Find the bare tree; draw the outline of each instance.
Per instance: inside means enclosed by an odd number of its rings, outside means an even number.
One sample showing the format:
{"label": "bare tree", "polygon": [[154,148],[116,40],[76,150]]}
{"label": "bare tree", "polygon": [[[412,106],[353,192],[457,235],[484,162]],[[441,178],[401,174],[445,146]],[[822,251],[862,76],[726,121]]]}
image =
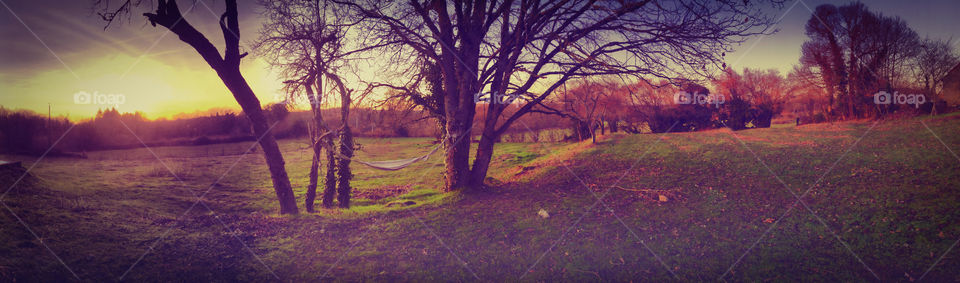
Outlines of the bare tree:
{"label": "bare tree", "polygon": [[[240,72],[240,60],[248,54],[239,52],[239,39],[240,33],[236,0],[225,0],[226,11],[220,16],[220,25],[225,44],[222,56],[216,47],[184,18],[175,0],[158,0],[155,13],[142,13],[153,26],[160,25],[178,36],[180,40],[194,48],[208,65],[215,71],[240,105],[244,113],[250,120],[255,133],[259,138],[259,144],[262,149],[280,205],[280,214],[298,214],[296,202],[284,165],[284,159],[261,108],[260,102]],[[119,5],[111,6],[109,0],[103,0],[94,5],[102,11],[98,14],[109,24],[129,13],[132,7],[142,3],[142,1],[123,0]]]}
{"label": "bare tree", "polygon": [[[313,141],[314,161],[311,167],[306,200],[307,210],[311,212],[316,192],[320,152],[325,149],[327,157],[327,172],[322,204],[326,207],[332,207],[335,194],[341,207],[349,207],[351,172],[349,166],[354,147],[351,129],[348,122],[354,91],[348,87],[339,74],[351,60],[358,60],[357,55],[383,45],[374,44],[355,48],[350,39],[360,37],[350,30],[358,25],[347,21],[344,10],[323,0],[286,1],[270,0],[261,0],[267,20],[261,32],[261,36],[256,45],[258,50],[269,58],[270,63],[280,68],[282,75],[291,79],[287,85],[288,89],[295,93],[302,89],[310,103],[314,118],[315,132]],[[323,81],[329,82],[328,89],[339,94],[341,128],[336,130],[328,128],[321,114],[321,106],[327,96]],[[333,139],[336,134],[340,146],[334,146]]]}
{"label": "bare tree", "polygon": [[773,116],[779,114],[783,109],[783,105],[786,100],[786,96],[787,86],[783,78],[776,69],[760,70],[756,70],[747,68],[743,70],[742,80],[740,83],[743,85],[745,100],[750,103],[754,118],[753,122],[755,127],[762,128],[766,128],[770,127]]}
{"label": "bare tree", "polygon": [[332,206],[336,183],[333,147],[333,135],[327,134],[330,130],[324,120],[321,107],[324,102],[325,95],[322,70],[326,65],[325,48],[334,41],[335,34],[324,21],[324,12],[318,1],[264,1],[259,2],[264,7],[263,15],[266,19],[259,40],[253,45],[259,54],[267,59],[270,64],[278,68],[282,77],[291,78],[285,82],[285,88],[293,101],[300,95],[305,97],[310,106],[313,119],[313,126],[310,133],[313,156],[308,178],[309,180],[305,197],[305,207],[308,212],[313,212],[321,163],[321,153],[325,151],[327,159],[325,190],[324,206]]}
{"label": "bare tree", "polygon": [[[559,87],[570,79],[598,75],[624,75],[675,78],[681,74],[703,72],[721,66],[722,54],[747,36],[761,33],[773,22],[752,5],[744,1],[674,1],[667,3],[648,1],[619,2],[583,1],[448,1],[440,0],[399,2],[334,0],[351,9],[366,23],[371,37],[399,42],[388,53],[401,60],[412,61],[408,58],[426,58],[441,68],[446,125],[445,190],[483,187],[496,141],[517,120],[537,107]],[[482,124],[481,136],[473,166],[469,168],[470,132],[476,111],[475,95],[482,92],[509,95],[523,95],[524,101],[517,111],[504,115],[508,105],[489,102]]]}
{"label": "bare tree", "polygon": [[915,59],[915,64],[914,73],[917,81],[922,85],[926,95],[930,96],[934,106],[930,115],[936,114],[937,101],[942,90],[943,81],[952,68],[960,63],[960,59],[947,41],[942,40],[926,39],[922,43],[918,54]]}
{"label": "bare tree", "polygon": [[559,96],[562,103],[562,111],[569,114],[565,115],[574,122],[574,133],[580,141],[589,137],[596,144],[596,130],[602,122],[602,118],[607,110],[606,99],[613,94],[615,85],[610,82],[587,80],[573,82],[570,87],[565,87],[559,91]]}

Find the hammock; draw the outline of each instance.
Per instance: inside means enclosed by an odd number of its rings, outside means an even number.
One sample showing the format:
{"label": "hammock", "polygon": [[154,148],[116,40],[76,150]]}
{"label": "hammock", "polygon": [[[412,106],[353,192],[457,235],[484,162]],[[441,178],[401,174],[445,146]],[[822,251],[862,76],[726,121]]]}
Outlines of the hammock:
{"label": "hammock", "polygon": [[[407,159],[392,160],[382,161],[365,161],[353,159],[352,161],[360,163],[372,168],[381,170],[392,171],[403,169],[417,162],[428,159],[429,157],[439,149],[441,144],[439,144],[430,151],[424,155],[418,157]],[[338,153],[336,154],[341,158],[350,159]]]}
{"label": "hammock", "polygon": [[[362,164],[375,169],[389,171],[394,171],[403,169],[417,162],[427,159],[443,145],[442,141],[424,155],[414,158],[393,160],[379,161],[363,161],[345,156],[332,148],[329,148],[329,144],[319,143],[323,146],[328,148],[327,149],[335,154],[337,158],[348,160]],[[334,133],[332,131],[322,135],[317,140],[318,143],[324,136]]]}

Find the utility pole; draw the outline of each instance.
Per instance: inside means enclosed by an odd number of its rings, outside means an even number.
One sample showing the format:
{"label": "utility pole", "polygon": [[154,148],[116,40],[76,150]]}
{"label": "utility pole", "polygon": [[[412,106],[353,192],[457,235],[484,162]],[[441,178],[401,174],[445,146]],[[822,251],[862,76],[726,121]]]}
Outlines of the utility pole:
{"label": "utility pole", "polygon": [[51,137],[50,133],[51,113],[51,105],[52,104],[48,103],[48,117],[47,122],[45,126],[46,133],[48,144],[48,148],[53,146],[52,145]]}

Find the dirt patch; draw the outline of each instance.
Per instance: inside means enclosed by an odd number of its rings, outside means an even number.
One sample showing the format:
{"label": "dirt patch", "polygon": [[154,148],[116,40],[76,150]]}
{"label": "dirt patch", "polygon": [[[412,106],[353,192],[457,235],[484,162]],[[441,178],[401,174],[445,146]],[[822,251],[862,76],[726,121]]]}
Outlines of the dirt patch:
{"label": "dirt patch", "polygon": [[408,192],[412,189],[412,185],[395,185],[391,186],[383,186],[371,189],[365,189],[361,191],[355,191],[354,196],[358,198],[362,198],[372,200],[374,201],[390,197],[401,195]]}
{"label": "dirt patch", "polygon": [[521,175],[529,171],[531,171],[539,167],[537,166],[517,166],[515,170],[514,168],[515,173],[513,174],[514,176]]}
{"label": "dirt patch", "polygon": [[511,154],[501,154],[494,159],[495,163],[498,163],[505,162],[514,158],[517,155]]}
{"label": "dirt patch", "polygon": [[408,200],[404,201],[400,200],[401,201],[394,201],[387,204],[386,207],[391,207],[398,206],[402,207],[414,205],[416,204],[416,202]]}

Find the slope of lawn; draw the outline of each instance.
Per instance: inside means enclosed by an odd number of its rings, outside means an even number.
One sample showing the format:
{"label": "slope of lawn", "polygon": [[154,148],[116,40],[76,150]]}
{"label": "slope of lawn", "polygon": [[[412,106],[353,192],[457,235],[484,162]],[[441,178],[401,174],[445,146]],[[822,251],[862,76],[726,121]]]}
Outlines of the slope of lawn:
{"label": "slope of lawn", "polygon": [[[958,250],[945,253],[960,236],[960,162],[954,152],[960,151],[960,115],[956,113],[932,117],[775,127],[734,132],[725,129],[686,133],[605,136],[596,143],[499,143],[487,191],[467,194],[438,192],[442,171],[441,154],[401,171],[376,171],[354,164],[356,197],[355,208],[278,217],[270,181],[260,153],[242,155],[251,143],[96,152],[84,160],[45,158],[2,200],[8,207],[0,217],[0,280],[45,281],[79,278],[83,281],[197,281],[392,281],[662,281],[666,280],[805,281],[907,281],[919,279],[938,281],[960,281]],[[434,146],[429,139],[360,139],[360,160],[407,159],[427,152]],[[301,207],[311,155],[303,140],[286,140],[281,143]],[[0,182],[5,190],[21,175],[17,172],[2,172]],[[16,156],[2,156],[7,160],[25,160]],[[205,202],[194,205],[201,194]],[[411,200],[413,205],[394,205]]]}

